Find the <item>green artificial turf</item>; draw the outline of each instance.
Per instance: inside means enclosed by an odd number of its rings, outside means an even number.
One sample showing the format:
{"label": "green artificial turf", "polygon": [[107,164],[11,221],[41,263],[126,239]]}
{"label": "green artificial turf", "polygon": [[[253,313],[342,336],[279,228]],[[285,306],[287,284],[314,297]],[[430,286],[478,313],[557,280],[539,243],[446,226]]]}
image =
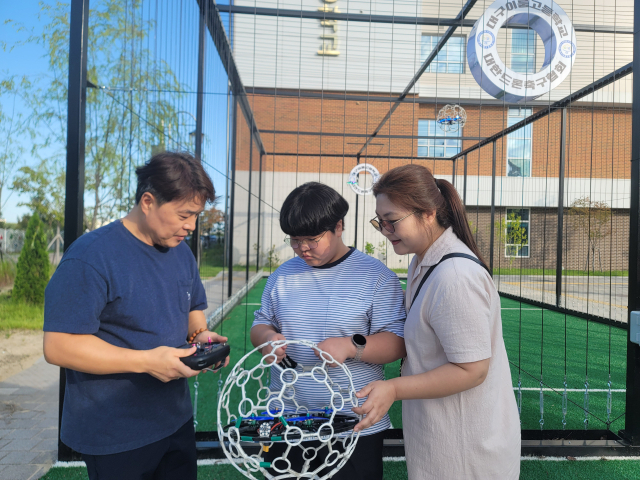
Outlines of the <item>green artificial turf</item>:
{"label": "green artificial turf", "polygon": [[[558,392],[543,391],[543,429],[562,429],[562,408],[565,373],[568,389],[579,389],[578,393],[568,391],[567,398],[566,429],[583,429],[585,425],[585,405],[589,411],[587,429],[606,429],[609,420],[611,430],[615,432],[624,427],[625,393],[617,392],[612,393],[611,412],[607,418],[607,392],[590,392],[585,404],[584,387],[586,379],[590,389],[607,390],[610,375],[612,389],[624,389],[626,377],[626,331],[547,310],[538,309],[527,304],[504,298],[501,300],[503,335],[510,363],[513,386],[522,385],[522,429],[540,429],[540,380],[545,388],[552,388]],[[249,333],[255,312],[259,307],[266,279],[262,279],[218,327],[217,332],[229,337],[229,342],[232,346],[231,365],[235,365],[245,352],[253,348],[249,340]],[[205,373],[199,378],[197,418],[199,431],[216,430],[216,417],[218,382],[225,379],[229,369],[224,369],[218,374]],[[401,403],[396,401],[389,413],[394,428],[402,428]],[[385,366],[385,378],[395,378],[399,373],[399,361]],[[251,396],[256,396],[254,389],[247,392]],[[254,365],[258,357],[252,359]],[[191,383],[193,399],[193,379]]]}
{"label": "green artificial turf", "polygon": [[[523,429],[540,429],[540,381],[559,392],[563,391],[565,375],[568,389],[580,389],[581,392],[568,392],[566,429],[584,429],[585,381],[589,383],[589,389],[606,390],[602,392],[590,392],[588,399],[588,429],[607,429],[607,394],[609,377],[612,389],[626,389],[626,331],[620,329],[551,311],[535,308],[523,303],[502,298],[503,335],[511,367],[513,385],[517,386],[520,378],[522,388],[536,388],[536,391],[522,391],[522,412],[521,417]],[[562,395],[554,392],[544,392],[544,429],[562,429]],[[624,427],[625,393],[615,391],[612,395],[612,406],[609,418],[611,430],[615,432]]]}
{"label": "green artificial turf", "polygon": [[[560,461],[526,460],[521,462],[521,480],[599,480],[603,479],[634,480],[640,478],[640,460],[620,460]],[[245,478],[232,465],[218,465],[214,466],[198,466],[198,480],[241,480]],[[57,467],[52,469],[41,479],[46,480],[89,480],[84,467],[65,468]],[[384,480],[407,480],[406,464],[402,461],[384,462]],[[260,480],[263,476],[256,475]]]}

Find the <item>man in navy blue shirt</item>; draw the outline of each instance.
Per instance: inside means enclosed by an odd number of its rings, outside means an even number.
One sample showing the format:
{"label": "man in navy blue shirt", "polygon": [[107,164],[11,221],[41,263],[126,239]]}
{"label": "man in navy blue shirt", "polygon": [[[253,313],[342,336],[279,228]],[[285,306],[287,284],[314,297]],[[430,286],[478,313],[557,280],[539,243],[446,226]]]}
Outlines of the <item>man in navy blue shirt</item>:
{"label": "man in navy blue shirt", "polygon": [[196,220],[206,203],[215,200],[214,188],[202,165],[189,154],[166,152],[157,155],[136,171],[138,181],[135,206],[126,217],[82,236],[69,247],[47,287],[45,297],[44,352],[47,362],[66,368],[66,389],[60,434],[63,442],[84,456],[90,479],[173,479],[177,480],[196,479],[196,454],[191,402],[187,379],[199,373],[185,366],[179,358],[194,353],[195,349],[177,349],[186,342],[222,342],[227,340],[208,330],[203,310],[208,306],[194,256],[183,240],[195,227]]}

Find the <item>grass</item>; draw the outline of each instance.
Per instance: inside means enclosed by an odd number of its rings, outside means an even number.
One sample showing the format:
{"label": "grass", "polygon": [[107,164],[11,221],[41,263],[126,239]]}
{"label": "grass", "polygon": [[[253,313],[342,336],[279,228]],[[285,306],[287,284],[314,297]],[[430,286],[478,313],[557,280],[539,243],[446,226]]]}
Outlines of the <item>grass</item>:
{"label": "grass", "polygon": [[[612,389],[624,389],[626,384],[626,331],[621,329],[546,310],[534,308],[527,304],[507,299],[502,299],[503,336],[511,365],[512,383],[516,387],[520,378],[522,387],[537,389],[522,392],[522,429],[540,429],[540,382],[562,392],[566,374],[567,389],[583,389],[587,379],[590,389],[607,390],[610,378]],[[589,429],[607,429],[607,392],[589,392]],[[562,429],[562,395],[554,392],[544,392],[544,429]],[[583,407],[585,402],[584,391],[568,392],[567,429],[583,429],[585,416]],[[612,393],[611,430],[615,432],[624,427],[625,393]]]}
{"label": "grass", "polygon": [[[624,389],[626,382],[626,331],[555,312],[540,309],[509,299],[501,299],[503,335],[510,363],[513,384],[516,388],[520,380],[522,389],[522,429],[540,429],[540,380],[545,388],[552,388],[557,391],[543,391],[543,429],[563,429],[562,392],[566,375],[567,388],[580,390],[567,393],[566,429],[585,429],[584,384],[587,379],[590,389],[607,390],[610,375],[612,389]],[[252,347],[248,337],[254,314],[259,307],[266,279],[262,279],[220,325],[216,332],[229,337],[232,346],[231,365],[235,364]],[[609,428],[615,432],[624,427],[625,395],[620,392],[613,392],[611,411],[607,419],[607,391],[590,392],[588,399],[588,429],[606,429],[609,421]],[[215,375],[205,373],[199,381],[199,397],[214,400],[198,403],[198,431],[216,430],[216,416],[218,381],[225,379],[227,372],[224,370]],[[395,402],[389,413],[394,428],[402,428],[401,402]],[[399,373],[399,361],[385,366],[385,378],[395,378]]]}
{"label": "grass", "polygon": [[12,301],[9,293],[0,294],[0,331],[4,331],[16,329],[39,330],[43,329],[44,313],[44,306],[33,305],[24,303],[16,303]]}
{"label": "grass", "polygon": [[[556,269],[524,268],[512,267],[510,268],[494,268],[494,275],[539,275],[556,276]],[[628,277],[629,273],[628,270],[595,271],[575,270],[563,270],[563,276],[583,276]],[[391,269],[394,273],[406,274],[408,273],[408,269],[398,268],[400,269]]]}
{"label": "grass", "polygon": [[[633,480],[638,478],[640,470],[640,460],[604,460],[582,461],[558,461],[526,460],[521,462],[521,480],[599,480],[607,478],[614,478],[618,480]],[[198,466],[198,480],[242,480],[246,478],[230,465],[217,465],[215,466]],[[75,467],[71,468],[57,467],[50,470],[41,480],[89,480],[85,467]],[[408,480],[405,461],[390,461],[384,463],[384,470],[383,479],[388,480]],[[256,474],[257,478],[263,477]]]}
{"label": "grass", "polygon": [[9,260],[0,260],[0,287],[8,286],[13,284],[15,278],[16,272],[16,265],[13,261]]}
{"label": "grass", "polygon": [[[543,275],[556,276],[556,269],[526,268],[522,268],[514,267],[506,268],[494,268],[494,275]],[[628,277],[629,273],[628,270],[595,271],[577,270],[563,270],[563,276],[583,276]]]}

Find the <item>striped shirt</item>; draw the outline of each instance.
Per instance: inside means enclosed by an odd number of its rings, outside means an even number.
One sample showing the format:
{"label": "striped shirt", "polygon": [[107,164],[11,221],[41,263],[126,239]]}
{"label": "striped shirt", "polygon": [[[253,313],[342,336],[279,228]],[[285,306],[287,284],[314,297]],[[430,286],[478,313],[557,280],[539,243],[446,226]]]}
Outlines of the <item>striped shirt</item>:
{"label": "striped shirt", "polygon": [[[306,340],[319,343],[326,339],[336,337],[350,337],[354,334],[371,335],[381,332],[391,332],[403,338],[405,317],[404,294],[397,276],[379,261],[353,248],[338,261],[319,267],[308,266],[303,259],[296,257],[284,263],[269,278],[263,293],[261,307],[255,314],[253,325],[271,325],[288,340]],[[299,378],[294,386],[296,402],[310,409],[320,409],[330,406],[330,395],[325,386],[307,377]],[[384,379],[383,365],[374,364],[347,359],[345,364],[351,373],[356,392],[373,381]],[[293,360],[305,366],[317,365],[319,361],[310,348],[302,345],[289,345],[286,352]],[[348,380],[341,368],[328,368],[332,380],[343,387],[348,387]],[[390,428],[390,419],[386,414],[383,419],[362,433],[368,435]],[[279,375],[271,375],[271,390],[280,391],[281,385]],[[345,399],[344,413],[351,413],[351,405]],[[361,398],[360,405],[366,400]]]}

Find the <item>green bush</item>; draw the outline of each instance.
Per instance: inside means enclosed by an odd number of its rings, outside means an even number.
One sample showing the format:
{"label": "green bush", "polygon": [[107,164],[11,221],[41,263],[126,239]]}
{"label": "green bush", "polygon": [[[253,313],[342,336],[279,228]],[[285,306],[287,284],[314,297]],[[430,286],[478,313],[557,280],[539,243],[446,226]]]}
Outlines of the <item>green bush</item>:
{"label": "green bush", "polygon": [[12,296],[13,300],[17,302],[25,302],[35,304],[44,304],[44,291],[49,279],[49,272],[50,266],[45,235],[43,225],[38,215],[33,214],[29,222],[25,236],[25,242],[19,257],[16,276]]}

